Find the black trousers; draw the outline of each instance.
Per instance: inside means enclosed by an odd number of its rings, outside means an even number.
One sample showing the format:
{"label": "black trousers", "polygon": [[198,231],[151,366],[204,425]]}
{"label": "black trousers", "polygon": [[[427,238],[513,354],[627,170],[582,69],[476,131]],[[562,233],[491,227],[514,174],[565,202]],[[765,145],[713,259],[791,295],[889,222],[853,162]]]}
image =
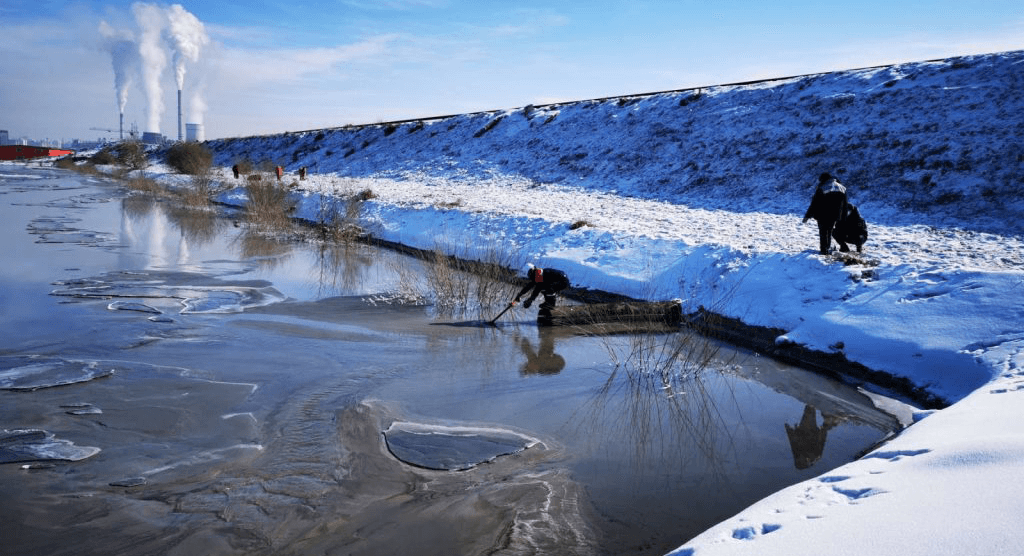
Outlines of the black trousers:
{"label": "black trousers", "polygon": [[[819,249],[821,254],[828,254],[831,247],[831,243],[833,234],[833,230],[836,224],[836,221],[818,220],[819,236]],[[840,245],[841,251],[848,251],[849,249],[848,245],[844,242],[836,238]]]}

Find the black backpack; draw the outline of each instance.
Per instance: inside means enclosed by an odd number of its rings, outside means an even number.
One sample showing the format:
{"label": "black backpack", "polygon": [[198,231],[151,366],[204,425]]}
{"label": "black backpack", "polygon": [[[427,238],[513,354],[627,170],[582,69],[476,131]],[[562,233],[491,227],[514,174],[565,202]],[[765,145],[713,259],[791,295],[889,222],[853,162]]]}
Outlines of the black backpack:
{"label": "black backpack", "polygon": [[847,204],[846,213],[843,219],[837,226],[839,234],[843,242],[856,245],[863,245],[866,241],[868,237],[868,232],[866,222],[861,216],[857,207],[852,204]]}

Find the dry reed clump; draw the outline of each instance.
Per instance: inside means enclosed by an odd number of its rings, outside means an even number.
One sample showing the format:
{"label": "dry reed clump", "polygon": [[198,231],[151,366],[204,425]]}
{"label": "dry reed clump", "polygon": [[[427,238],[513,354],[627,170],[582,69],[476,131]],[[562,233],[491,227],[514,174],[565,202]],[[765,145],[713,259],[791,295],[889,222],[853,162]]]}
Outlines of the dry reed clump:
{"label": "dry reed clump", "polygon": [[438,243],[425,262],[424,272],[428,289],[438,315],[443,317],[470,316],[482,317],[490,314],[507,303],[519,288],[513,283],[515,273],[509,269],[517,265],[510,250],[493,245],[474,258],[469,257],[470,246],[448,246]]}
{"label": "dry reed clump", "polygon": [[288,229],[291,224],[290,214],[293,208],[288,199],[287,189],[279,184],[276,179],[262,174],[250,174],[247,179],[247,183],[245,187],[248,199],[246,206],[246,216],[249,223],[264,231],[280,231]]}
{"label": "dry reed clump", "polygon": [[100,173],[95,164],[90,161],[80,164],[70,157],[63,157],[54,162],[54,166],[60,169],[68,170],[85,175],[97,175]]}
{"label": "dry reed clump", "polygon": [[315,229],[322,241],[345,244],[350,244],[366,237],[366,232],[362,226],[361,221],[365,201],[376,196],[368,189],[349,196],[342,201],[333,196],[321,196]]}
{"label": "dry reed clump", "polygon": [[210,206],[210,198],[213,188],[213,180],[209,170],[198,174],[193,175],[191,179],[191,184],[178,194],[178,195],[183,204],[189,207],[196,208],[205,208]]}
{"label": "dry reed clump", "polygon": [[163,193],[163,190],[160,186],[154,179],[143,176],[135,176],[123,180],[123,184],[131,190],[154,195]]}

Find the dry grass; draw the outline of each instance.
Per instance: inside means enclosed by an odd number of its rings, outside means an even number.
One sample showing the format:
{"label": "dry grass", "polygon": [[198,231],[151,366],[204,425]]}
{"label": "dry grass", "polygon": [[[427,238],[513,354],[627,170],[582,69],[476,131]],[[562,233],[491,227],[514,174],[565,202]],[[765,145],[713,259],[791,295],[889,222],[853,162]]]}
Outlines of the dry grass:
{"label": "dry grass", "polygon": [[495,312],[505,305],[519,289],[514,283],[515,273],[508,269],[518,266],[510,250],[493,245],[475,259],[464,254],[470,251],[469,246],[454,247],[438,244],[425,262],[424,271],[427,286],[438,316],[447,317],[461,316],[482,318]]}
{"label": "dry grass", "polygon": [[143,176],[137,176],[129,178],[123,179],[123,184],[131,190],[154,195],[163,193],[164,191],[156,181],[150,178]]}
{"label": "dry grass", "polygon": [[184,205],[194,208],[205,208],[210,206],[210,198],[213,188],[213,180],[208,170],[192,176],[190,186],[183,191],[179,193],[180,199]]}
{"label": "dry grass", "polygon": [[245,187],[248,199],[246,206],[246,216],[249,223],[261,231],[281,231],[289,229],[292,223],[290,214],[294,208],[288,200],[287,189],[279,184],[275,178],[265,176],[258,179],[252,179],[263,175],[257,173],[249,176]]}

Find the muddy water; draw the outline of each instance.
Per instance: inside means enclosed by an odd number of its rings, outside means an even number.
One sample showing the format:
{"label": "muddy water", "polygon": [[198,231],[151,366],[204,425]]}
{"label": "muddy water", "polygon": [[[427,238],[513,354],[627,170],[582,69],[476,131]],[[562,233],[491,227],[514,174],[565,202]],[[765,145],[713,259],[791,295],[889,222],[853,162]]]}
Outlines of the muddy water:
{"label": "muddy water", "polygon": [[594,335],[594,331],[538,329],[524,310],[501,321],[500,327],[478,326],[488,312],[472,316],[443,314],[412,283],[422,284],[421,264],[382,250],[275,241],[250,233],[235,217],[175,208],[168,203],[126,193],[103,181],[47,169],[0,165],[0,224],[3,228],[0,282],[0,514],[4,554],[661,554],[775,490],[846,463],[890,432],[896,423],[848,386],[684,334]]}

